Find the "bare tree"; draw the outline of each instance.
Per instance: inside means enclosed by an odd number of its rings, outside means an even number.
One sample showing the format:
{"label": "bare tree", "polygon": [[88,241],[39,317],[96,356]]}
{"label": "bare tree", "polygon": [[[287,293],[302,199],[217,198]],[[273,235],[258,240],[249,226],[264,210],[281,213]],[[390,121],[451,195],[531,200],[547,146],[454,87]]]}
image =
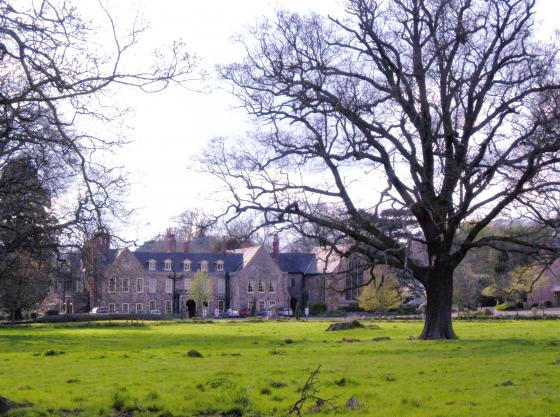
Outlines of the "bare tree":
{"label": "bare tree", "polygon": [[[126,182],[117,168],[105,166],[103,154],[122,144],[122,138],[93,133],[98,127],[108,124],[123,116],[123,110],[112,103],[110,93],[116,92],[115,87],[134,87],[149,92],[159,91],[171,83],[185,83],[193,73],[195,59],[186,53],[181,41],[155,52],[153,61],[146,64],[137,60],[139,35],[145,30],[135,22],[125,34],[112,17],[101,1],[96,4],[100,18],[94,21],[83,19],[79,9],[68,0],[13,1],[0,0],[0,167],[23,155],[48,161],[50,165],[42,167],[42,179],[57,185],[53,189],[57,204],[52,206],[58,222],[54,227],[64,231],[63,238],[67,241],[77,241],[73,234],[79,235],[79,240],[106,226],[104,216],[123,212],[124,208],[119,204],[121,191]],[[2,251],[4,255],[18,248],[5,246]],[[90,132],[82,131],[87,124],[92,127]]]}
{"label": "bare tree", "polygon": [[[318,236],[322,244],[337,248],[342,241],[352,242],[347,251],[357,252],[373,262],[404,269],[424,285],[427,295],[426,319],[421,339],[455,338],[451,320],[453,272],[470,250],[504,241],[534,255],[556,254],[551,244],[557,221],[557,211],[549,211],[545,203],[559,192],[558,153],[560,146],[558,114],[557,46],[534,40],[533,0],[394,0],[388,1],[347,0],[344,17],[303,16],[283,11],[256,27],[244,41],[247,54],[245,61],[220,68],[223,78],[231,83],[235,95],[260,126],[254,136],[231,148],[226,140],[215,140],[205,156],[206,169],[230,186],[230,213],[259,212],[264,225],[290,225],[304,235]],[[531,218],[552,234],[546,244],[534,244],[521,237],[481,234],[492,220],[505,216]],[[378,212],[387,209],[411,213],[412,224],[406,224],[407,234],[392,235],[379,220]],[[468,225],[468,233],[458,234],[459,229]]]}

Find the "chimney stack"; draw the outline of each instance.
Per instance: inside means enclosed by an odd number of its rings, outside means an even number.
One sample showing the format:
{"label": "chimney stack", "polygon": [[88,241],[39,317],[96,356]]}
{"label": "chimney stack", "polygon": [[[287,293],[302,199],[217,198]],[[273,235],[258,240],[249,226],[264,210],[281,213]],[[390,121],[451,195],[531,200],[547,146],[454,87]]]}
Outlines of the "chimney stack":
{"label": "chimney stack", "polygon": [[170,252],[176,252],[176,241],[175,234],[171,232],[171,229],[168,229],[167,234],[167,245],[168,243],[167,251]]}
{"label": "chimney stack", "polygon": [[227,249],[227,244],[226,237],[223,237],[221,243],[221,253],[224,254],[226,253]]}
{"label": "chimney stack", "polygon": [[183,244],[183,252],[185,253],[189,253],[189,248],[190,250],[189,246],[190,242],[188,241],[184,241]]}
{"label": "chimney stack", "polygon": [[273,238],[272,251],[272,257],[276,264],[279,264],[279,238],[277,234],[275,234]]}
{"label": "chimney stack", "polygon": [[251,246],[251,242],[249,240],[245,240],[242,244],[242,248],[247,249],[245,248],[250,248]]}

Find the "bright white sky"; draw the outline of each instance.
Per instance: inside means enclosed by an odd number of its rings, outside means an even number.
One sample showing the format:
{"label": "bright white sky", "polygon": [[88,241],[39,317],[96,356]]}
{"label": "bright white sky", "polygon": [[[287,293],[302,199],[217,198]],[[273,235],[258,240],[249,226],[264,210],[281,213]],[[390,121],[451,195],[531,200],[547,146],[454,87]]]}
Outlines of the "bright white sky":
{"label": "bright white sky", "polygon": [[[121,234],[128,239],[147,240],[171,224],[170,218],[189,208],[202,207],[212,211],[220,209],[217,202],[211,200],[214,186],[208,178],[189,169],[192,158],[203,150],[209,140],[217,136],[240,137],[250,128],[243,112],[233,108],[236,103],[228,93],[219,87],[213,76],[214,66],[219,63],[227,63],[241,57],[241,50],[232,42],[231,37],[242,32],[260,16],[272,13],[276,8],[334,14],[343,7],[339,0],[236,0],[157,0],[111,0],[108,8],[116,18],[117,25],[125,26],[128,19],[138,11],[149,23],[150,29],[139,41],[148,48],[182,38],[190,50],[198,55],[210,76],[207,86],[213,89],[203,95],[176,86],[156,95],[138,95],[127,90],[114,98],[115,102],[132,107],[134,111],[124,122],[130,127],[126,135],[131,142],[122,149],[116,157],[117,161],[128,170],[131,187],[128,200],[129,207],[136,209],[136,213]],[[548,38],[559,25],[557,20],[560,15],[560,2],[556,0],[537,0],[537,20],[542,22],[537,26],[543,38]]]}

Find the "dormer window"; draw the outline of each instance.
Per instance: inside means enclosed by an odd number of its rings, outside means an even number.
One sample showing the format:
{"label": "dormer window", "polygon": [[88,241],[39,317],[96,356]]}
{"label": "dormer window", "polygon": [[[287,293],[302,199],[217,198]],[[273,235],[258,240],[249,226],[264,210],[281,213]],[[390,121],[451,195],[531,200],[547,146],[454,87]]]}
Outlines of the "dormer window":
{"label": "dormer window", "polygon": [[171,271],[172,269],[172,261],[170,260],[165,260],[164,263],[164,270],[167,271]]}
{"label": "dormer window", "polygon": [[155,271],[156,269],[156,261],[153,259],[152,259],[148,261],[148,269],[151,271]]}
{"label": "dormer window", "polygon": [[122,265],[127,267],[131,264],[130,263],[128,258],[124,258],[123,260],[122,258]]}
{"label": "dormer window", "polygon": [[208,262],[206,261],[202,261],[200,265],[200,270],[203,272],[208,272]]}
{"label": "dormer window", "polygon": [[183,268],[184,272],[188,272],[191,271],[191,261],[189,260],[185,260],[183,263]]}
{"label": "dormer window", "polygon": [[220,260],[216,262],[216,270],[220,272],[224,270],[224,262]]}

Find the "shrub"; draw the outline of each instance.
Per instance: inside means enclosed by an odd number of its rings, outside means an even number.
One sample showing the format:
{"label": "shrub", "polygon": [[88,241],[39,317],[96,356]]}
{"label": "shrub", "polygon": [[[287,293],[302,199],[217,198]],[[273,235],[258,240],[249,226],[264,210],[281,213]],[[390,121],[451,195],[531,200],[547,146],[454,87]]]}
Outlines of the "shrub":
{"label": "shrub", "polygon": [[310,315],[315,316],[323,314],[327,311],[327,306],[325,303],[319,302],[320,303],[315,303],[310,305],[309,309]]}
{"label": "shrub", "polygon": [[499,304],[495,307],[497,311],[510,311],[515,310],[517,309],[516,305],[509,303],[502,303],[504,304]]}
{"label": "shrub", "polygon": [[354,303],[346,306],[339,307],[339,310],[345,312],[362,312],[366,311],[357,304],[358,303]]}
{"label": "shrub", "polygon": [[416,306],[411,304],[401,304],[398,309],[397,312],[400,314],[406,315],[411,314],[418,314],[418,310]]}

